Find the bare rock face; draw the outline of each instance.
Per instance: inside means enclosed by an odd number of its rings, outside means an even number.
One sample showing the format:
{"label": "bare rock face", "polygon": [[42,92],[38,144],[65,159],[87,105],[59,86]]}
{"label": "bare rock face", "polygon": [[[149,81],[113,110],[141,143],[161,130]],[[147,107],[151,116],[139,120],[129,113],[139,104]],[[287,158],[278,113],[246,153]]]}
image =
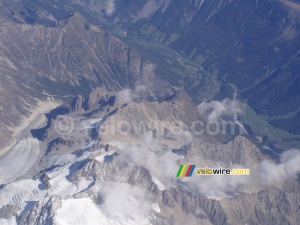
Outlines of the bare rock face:
{"label": "bare rock face", "polygon": [[[94,207],[100,223],[104,220],[110,220],[108,224],[121,224],[137,214],[144,214],[143,223],[133,222],[126,224],[180,225],[184,224],[223,225],[249,224],[254,225],[300,225],[300,188],[297,176],[299,158],[283,158],[282,162],[276,162],[262,152],[246,136],[195,134],[193,128],[194,122],[203,120],[194,101],[203,101],[232,95],[231,85],[249,100],[249,104],[257,111],[268,116],[285,115],[298,109],[299,102],[293,90],[298,90],[298,78],[294,74],[298,67],[299,32],[298,17],[285,8],[283,1],[236,1],[232,0],[190,1],[161,0],[123,1],[67,1],[62,8],[73,12],[75,5],[81,5],[83,14],[97,11],[102,23],[121,39],[90,23],[77,12],[58,21],[50,14],[56,11],[57,5],[43,1],[44,5],[31,12],[29,6],[24,12],[22,7],[40,4],[40,0],[25,0],[19,4],[15,1],[10,4],[5,0],[0,3],[0,150],[14,138],[25,141],[14,149],[13,160],[7,160],[0,153],[0,162],[12,170],[9,179],[4,179],[0,187],[0,222],[15,222],[21,225],[58,224],[57,217],[67,200],[88,200],[88,207],[79,206],[78,214],[83,213],[76,223],[84,223],[90,209]],[[238,178],[233,176],[177,178],[176,173],[181,164],[203,166],[232,166],[239,165],[253,169],[251,176]],[[14,159],[21,166],[22,176],[8,166]],[[70,101],[77,96],[61,115],[57,106]],[[107,14],[109,3],[114,5],[117,13]],[[68,220],[73,219],[76,204],[71,204],[70,214]],[[27,146],[32,153],[27,155],[22,150]],[[125,208],[121,217],[114,215]],[[33,135],[34,143],[25,140]],[[92,14],[90,19],[100,22]],[[39,121],[41,114],[45,121]],[[36,21],[31,15],[36,14]],[[43,115],[54,108],[49,114]]]}
{"label": "bare rock face", "polygon": [[270,158],[267,156],[262,154],[258,148],[251,142],[246,138],[241,136],[237,136],[231,141],[225,144],[203,142],[199,141],[193,144],[192,147],[190,159],[194,156],[200,152],[201,156],[207,160],[212,160],[222,162],[229,166],[233,164],[242,165],[249,166],[247,167],[252,167],[256,165],[264,159]]}
{"label": "bare rock face", "polygon": [[6,205],[0,209],[0,219],[4,219],[7,220],[14,216],[17,216],[17,211],[21,210],[20,209],[18,206],[12,205]]}
{"label": "bare rock face", "polygon": [[299,220],[298,210],[294,206],[299,204],[299,196],[295,193],[284,193],[278,190],[269,191],[265,190],[255,194],[244,194],[238,197],[231,199],[225,199],[217,201],[200,196],[182,193],[179,189],[171,189],[173,190],[164,191],[161,196],[162,204],[162,209],[167,216],[169,211],[170,213],[169,221],[164,224],[182,224],[183,221],[188,221],[194,224],[246,224],[297,224]]}
{"label": "bare rock face", "polygon": [[[300,220],[299,213],[299,209],[295,208],[295,205],[300,205],[300,196],[296,192],[286,193],[279,190],[264,190],[260,192],[253,194],[244,194],[235,199],[226,199],[220,201],[220,205],[227,211],[227,216],[228,220],[232,225],[236,221],[240,221],[241,223],[256,224],[297,224]],[[244,216],[240,216],[242,213]]]}
{"label": "bare rock face", "polygon": [[80,95],[78,96],[73,100],[72,105],[71,105],[73,113],[75,111],[79,111],[82,107],[83,101],[83,97]]}
{"label": "bare rock face", "polygon": [[[151,176],[148,171],[144,168],[136,166],[121,165],[119,162],[115,163],[102,164],[94,160],[85,163],[73,174],[69,178],[70,181],[75,182],[83,178],[82,177],[96,180],[92,187],[76,195],[75,198],[91,198],[95,204],[101,206],[105,201],[105,196],[102,196],[98,190],[105,182],[116,181],[117,177],[121,176],[123,181],[129,183],[130,185],[144,188],[148,191],[149,198],[158,203],[160,209],[160,213],[155,213],[155,218],[151,220],[151,224],[179,225],[187,221],[192,224],[202,224],[213,225],[226,224],[231,225],[240,224],[252,224],[256,225],[263,224],[298,224],[299,220],[299,195],[295,192],[283,192],[279,190],[263,190],[257,193],[251,194],[242,194],[234,198],[218,200],[210,199],[202,195],[198,195],[187,193],[179,188],[172,188],[162,191],[157,189],[157,186],[151,182]],[[55,224],[55,212],[61,207],[60,198],[52,197],[52,198],[38,202],[18,219],[19,224]]]}
{"label": "bare rock face", "polygon": [[[9,24],[0,27],[0,55],[2,65],[0,71],[1,76],[0,91],[0,110],[1,127],[0,136],[0,146],[4,146],[11,138],[11,134],[7,128],[20,126],[22,116],[27,117],[36,106],[37,102],[51,96],[61,99],[65,96],[82,94],[87,95],[91,89],[100,86],[104,87],[108,90],[119,90],[125,87],[134,88],[137,84],[146,86],[151,93],[156,96],[166,96],[170,86],[156,75],[155,69],[150,62],[143,58],[134,50],[108,33],[90,24],[79,14],[75,14],[57,23],[57,27],[45,27],[41,25],[34,26],[26,24]],[[78,101],[77,108],[83,104]]]}
{"label": "bare rock face", "polygon": [[[264,159],[272,160],[267,156],[263,155],[256,146],[243,136],[237,136],[227,143],[218,142],[217,137],[211,138],[207,135],[194,135],[190,127],[193,121],[201,119],[194,104],[185,92],[178,92],[175,97],[165,99],[159,102],[134,97],[134,92],[130,92],[133,98],[121,98],[129,92],[109,91],[97,87],[87,98],[76,97],[71,106],[72,110],[63,116],[73,121],[73,128],[68,134],[56,132],[58,117],[54,118],[46,128],[43,144],[47,146],[47,151],[35,166],[41,170],[35,177],[35,181],[27,180],[33,191],[25,190],[25,193],[34,193],[31,204],[27,203],[27,207],[21,208],[24,194],[22,189],[16,189],[18,201],[12,201],[0,209],[0,217],[16,219],[18,224],[57,224],[57,219],[69,201],[89,201],[89,207],[84,208],[88,211],[90,207],[96,207],[103,219],[113,220],[112,224],[118,224],[118,216],[113,215],[116,207],[125,205],[131,210],[141,210],[149,224],[160,225],[203,224],[207,225],[264,224],[287,224],[296,225],[299,221],[299,185],[295,179],[287,180],[281,188],[266,187],[255,180],[261,178],[254,172],[252,176],[235,179],[231,177],[203,177],[195,175],[189,178],[177,178],[176,173],[180,164],[195,164],[199,166],[220,165],[229,167],[238,164],[251,168],[258,167]],[[10,194],[5,185],[0,195]],[[131,218],[131,211],[129,216],[125,213],[121,220]],[[121,125],[132,124],[131,131]],[[130,209],[138,202],[138,207]]]}
{"label": "bare rock face", "polygon": [[[232,225],[241,223],[246,224],[297,224],[299,221],[299,211],[297,207],[299,204],[299,196],[295,193],[284,193],[280,191],[271,191],[265,190],[255,194],[244,194],[233,199],[225,199],[218,201],[201,196],[183,193],[180,189],[172,189],[165,191],[151,194],[159,203],[161,211],[160,214],[156,214],[155,220],[151,220],[152,224],[174,224],[179,225],[186,221],[192,224],[211,224],[215,225],[222,224],[228,224]],[[59,206],[59,199],[56,203],[52,200],[39,202],[19,219],[19,224],[41,224],[55,224],[54,219],[54,212]],[[88,197],[92,198],[96,204],[103,205],[103,200],[91,190],[76,196],[77,198]]]}
{"label": "bare rock face", "polygon": [[29,211],[25,212],[22,216],[18,218],[18,224],[31,224],[35,225],[42,224],[49,225],[56,224],[55,219],[54,217],[57,210],[61,205],[60,198],[58,197],[52,197],[48,199],[46,199],[36,203]]}

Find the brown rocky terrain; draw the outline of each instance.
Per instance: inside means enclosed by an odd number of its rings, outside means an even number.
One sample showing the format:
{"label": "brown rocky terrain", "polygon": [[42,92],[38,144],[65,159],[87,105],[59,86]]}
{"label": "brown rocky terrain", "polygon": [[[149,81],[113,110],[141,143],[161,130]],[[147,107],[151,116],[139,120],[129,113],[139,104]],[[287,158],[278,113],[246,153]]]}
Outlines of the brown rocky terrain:
{"label": "brown rocky terrain", "polygon": [[96,86],[102,86],[110,90],[118,90],[125,87],[133,88],[137,85],[146,86],[153,96],[167,96],[171,90],[170,86],[156,75],[152,64],[122,42],[106,32],[90,24],[78,13],[57,23],[56,27],[35,26],[27,24],[20,24],[8,23],[1,27],[0,44],[1,71],[0,104],[1,109],[0,114],[1,122],[0,143],[3,148],[12,138],[8,128],[14,128],[21,125],[23,116],[28,117],[32,111],[36,108],[39,101],[45,101],[48,96],[65,100],[70,96],[81,94],[85,95]]}

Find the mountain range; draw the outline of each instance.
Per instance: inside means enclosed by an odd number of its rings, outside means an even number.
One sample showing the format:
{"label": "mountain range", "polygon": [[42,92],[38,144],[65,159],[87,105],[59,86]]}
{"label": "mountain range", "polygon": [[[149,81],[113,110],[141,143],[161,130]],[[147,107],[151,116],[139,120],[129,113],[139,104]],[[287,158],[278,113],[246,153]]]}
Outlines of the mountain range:
{"label": "mountain range", "polygon": [[[0,212],[0,224],[158,224],[275,224],[300,224],[299,214],[300,132],[300,77],[298,73],[300,65],[300,42],[299,38],[300,2],[287,0],[190,0],[186,1],[170,0],[29,0],[13,1],[1,0],[0,5]],[[198,167],[249,168],[252,172],[248,176],[193,176],[189,178],[176,178],[179,165],[194,165]],[[215,132],[221,122],[221,131]],[[199,124],[205,129],[199,133]]]}

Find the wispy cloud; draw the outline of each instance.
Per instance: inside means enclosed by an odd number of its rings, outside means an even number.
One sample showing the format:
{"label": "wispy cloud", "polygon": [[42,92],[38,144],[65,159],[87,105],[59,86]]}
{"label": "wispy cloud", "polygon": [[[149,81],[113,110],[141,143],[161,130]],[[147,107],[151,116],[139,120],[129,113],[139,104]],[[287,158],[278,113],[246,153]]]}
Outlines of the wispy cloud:
{"label": "wispy cloud", "polygon": [[124,153],[130,157],[134,162],[148,169],[151,175],[159,180],[167,188],[175,185],[176,181],[174,174],[178,168],[177,161],[183,157],[179,156],[167,150],[158,149],[164,147],[157,141],[159,141],[154,135],[152,131],[150,131],[140,136],[139,141],[123,149],[122,149]]}
{"label": "wispy cloud", "polygon": [[148,220],[151,208],[150,200],[147,196],[147,194],[145,190],[141,188],[127,184],[123,183],[118,183],[110,182],[105,184],[105,185],[101,192],[104,202],[101,206],[102,211],[106,217],[119,221],[123,224],[149,224]]}
{"label": "wispy cloud", "polygon": [[265,186],[270,187],[274,186],[279,188],[283,185],[286,180],[293,179],[297,179],[297,174],[299,174],[300,172],[300,151],[298,150],[293,149],[282,154],[280,158],[280,163],[278,164],[273,163],[275,162],[269,161],[264,161],[258,166],[257,173],[260,179],[260,182]]}
{"label": "wispy cloud", "polygon": [[128,104],[132,102],[134,97],[134,96],[133,92],[129,89],[125,89],[118,91],[116,96],[117,98],[117,103],[122,104]]}
{"label": "wispy cloud", "polygon": [[113,0],[108,0],[106,4],[106,6],[105,10],[107,15],[110,16],[114,14],[115,12],[115,1]]}
{"label": "wispy cloud", "polygon": [[278,1],[285,5],[287,7],[289,7],[287,8],[296,12],[300,12],[300,4],[293,1],[285,0],[276,0],[274,1]]}
{"label": "wispy cloud", "polygon": [[136,85],[134,89],[133,90],[126,88],[121,90],[117,92],[116,96],[117,98],[117,103],[122,104],[127,104],[131,103],[135,101],[139,101],[144,99],[148,96],[150,91],[148,87],[145,85]]}
{"label": "wispy cloud", "polygon": [[243,112],[243,104],[236,100],[225,99],[222,101],[217,101],[205,102],[201,103],[198,107],[200,114],[208,119],[208,122],[213,122],[217,121],[223,117],[224,116],[234,116]]}
{"label": "wispy cloud", "polygon": [[[201,193],[209,197],[220,198],[232,196],[240,194],[240,192],[255,192],[267,188],[283,188],[285,183],[288,181],[296,180],[297,176],[300,172],[300,150],[291,150],[282,154],[280,158],[279,164],[269,160],[265,160],[258,164],[255,168],[251,168],[251,175],[247,176],[227,176],[223,175],[219,176],[200,176],[194,175],[191,180],[188,180],[186,184],[186,188],[195,192]],[[243,168],[243,166],[239,165],[233,165],[232,168]],[[221,166],[216,164],[216,167]]]}

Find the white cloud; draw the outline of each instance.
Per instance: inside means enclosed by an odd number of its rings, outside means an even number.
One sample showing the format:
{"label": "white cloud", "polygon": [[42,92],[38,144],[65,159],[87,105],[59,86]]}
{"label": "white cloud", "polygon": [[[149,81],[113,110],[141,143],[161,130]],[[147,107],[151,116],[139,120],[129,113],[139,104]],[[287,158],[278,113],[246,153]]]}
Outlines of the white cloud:
{"label": "white cloud", "polygon": [[236,100],[224,99],[222,102],[218,101],[205,102],[201,103],[198,107],[200,114],[208,119],[208,122],[214,122],[220,119],[224,116],[235,116],[242,113],[243,111],[243,104]]}
{"label": "white cloud", "polygon": [[206,196],[206,197],[218,199],[238,195],[241,190],[242,192],[249,180],[249,176],[238,176],[216,175],[211,175],[199,176],[195,174],[194,174],[191,180],[187,181],[188,182],[186,187],[191,191],[192,191],[197,194],[200,193]]}
{"label": "white cloud", "polygon": [[298,150],[293,150],[295,149],[288,151],[283,153],[280,157],[280,163],[278,164],[273,163],[275,162],[269,161],[263,161],[258,167],[257,171],[256,171],[260,177],[260,179],[261,183],[265,186],[274,186],[279,188],[288,180],[297,178],[297,174],[300,174],[300,151]]}
{"label": "white cloud", "polygon": [[[279,163],[271,161],[265,160],[258,164],[255,168],[251,168],[251,175],[247,176],[198,176],[194,174],[191,178],[181,179],[176,178],[176,173],[179,167],[178,162],[182,157],[171,152],[167,147],[164,149],[159,136],[155,136],[152,131],[140,135],[138,141],[122,148],[124,154],[130,157],[133,161],[149,170],[150,174],[158,180],[164,187],[169,188],[178,185],[180,181],[183,181],[184,187],[196,193],[201,193],[208,197],[219,198],[227,197],[240,194],[242,192],[255,192],[267,188],[282,188],[284,183],[288,180],[293,180],[300,171],[300,150],[291,150],[286,152],[281,155]],[[239,101],[226,99],[220,102],[215,100],[209,103],[203,103],[198,107],[202,115],[206,116],[209,121],[215,121],[220,119],[225,116],[231,116],[235,117],[243,112],[243,105]],[[127,89],[120,91],[118,99],[123,99],[123,102],[133,101],[136,97],[138,91],[131,91]],[[213,168],[225,166],[215,161],[214,166],[210,165]],[[232,165],[232,168],[242,168],[245,166],[237,165]],[[188,135],[185,138],[189,143],[191,140]],[[196,165],[201,167],[210,166],[208,165]],[[143,91],[144,87],[135,89]],[[179,139],[178,134],[175,138]]]}
{"label": "white cloud", "polygon": [[155,64],[151,63],[146,63],[143,68],[143,72],[147,75],[148,74],[155,74],[155,70],[157,67]]}
{"label": "white cloud", "polygon": [[151,208],[150,200],[147,196],[146,191],[141,188],[127,184],[123,183],[118,183],[110,182],[105,184],[105,186],[101,191],[103,195],[104,199],[104,204],[100,206],[102,211],[106,217],[118,220],[123,224],[149,224],[148,220]]}
{"label": "white cloud", "polygon": [[138,96],[147,94],[147,90],[148,88],[144,85],[136,85],[135,89],[134,90],[135,95],[137,95]]}
{"label": "white cloud", "polygon": [[[139,139],[121,148],[126,160],[128,156],[137,164],[142,166],[149,170],[150,174],[160,182],[164,187],[169,188],[181,184],[190,191],[196,194],[200,193],[208,197],[217,198],[223,198],[238,195],[242,192],[256,192],[266,188],[283,188],[284,183],[288,180],[292,180],[297,178],[296,174],[300,173],[300,150],[291,150],[286,152],[281,155],[279,163],[268,160],[261,161],[257,166],[250,168],[252,174],[237,176],[227,175],[212,176],[199,176],[195,174],[190,178],[179,179],[175,177],[179,166],[178,161],[184,157],[171,152],[165,141],[160,139],[164,137],[155,134],[151,130],[147,132],[139,135]],[[217,105],[214,109],[218,108],[226,109],[227,105],[234,106],[231,112],[240,112],[236,103],[232,103]],[[210,165],[195,165],[198,167],[203,167],[208,166],[212,168],[217,168],[221,166],[225,167],[227,166],[219,162],[210,162]],[[244,165],[232,165],[231,168],[244,168]],[[188,135],[184,137],[187,142],[191,141]],[[175,136],[176,140],[180,139],[180,136]],[[204,160],[200,158],[195,161],[201,161]],[[222,116],[224,113],[220,113]]]}
{"label": "white cloud", "polygon": [[107,1],[105,10],[107,15],[110,16],[114,14],[115,10],[115,1],[113,0],[108,0],[108,3]]}
{"label": "white cloud", "polygon": [[133,94],[131,90],[129,89],[124,89],[120,91],[119,91],[116,96],[117,98],[117,103],[122,104],[128,104],[132,102],[133,100],[134,95]]}
{"label": "white cloud", "polygon": [[[280,158],[279,164],[269,160],[265,160],[258,164],[256,168],[250,168],[252,174],[243,176],[234,176],[230,175],[228,176],[224,175],[216,176],[211,175],[209,176],[201,176],[195,175],[189,180],[187,182],[186,188],[193,191],[204,194],[205,196],[215,198],[220,198],[229,197],[233,195],[237,195],[241,192],[253,191],[256,192],[263,189],[268,188],[283,188],[283,186],[287,181],[296,180],[297,178],[297,174],[300,174],[300,150],[291,150],[282,154]],[[232,168],[244,168],[244,166],[234,165],[233,164]],[[216,165],[217,169],[220,165]]]}
{"label": "white cloud", "polygon": [[148,96],[149,90],[150,89],[146,87],[148,86],[142,85],[136,85],[134,89],[133,90],[126,88],[119,91],[118,91],[116,95],[117,99],[117,103],[122,104],[128,104],[134,101],[139,101],[144,99]]}
{"label": "white cloud", "polygon": [[296,2],[287,0],[275,0],[281,2],[283,4],[287,7],[289,7],[287,8],[296,12],[300,12],[300,4]]}
{"label": "white cloud", "polygon": [[170,151],[163,151],[163,149],[160,149],[160,153],[154,152],[161,146],[155,142],[159,141],[153,137],[153,132],[148,132],[140,136],[139,142],[131,145],[130,147],[123,149],[124,153],[129,156],[133,161],[139,165],[143,166],[148,169],[151,175],[159,180],[164,186],[168,188],[174,186],[176,183],[176,178],[175,176],[178,169],[177,161],[183,157],[175,154]]}

